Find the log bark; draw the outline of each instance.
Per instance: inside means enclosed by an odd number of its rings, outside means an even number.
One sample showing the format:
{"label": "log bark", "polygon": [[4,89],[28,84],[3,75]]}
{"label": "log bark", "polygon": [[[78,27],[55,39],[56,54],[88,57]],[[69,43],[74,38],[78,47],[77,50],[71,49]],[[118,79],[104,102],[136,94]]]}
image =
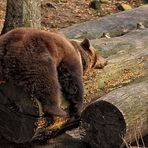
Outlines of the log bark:
{"label": "log bark", "polygon": [[[117,140],[117,137],[119,138],[121,136],[123,139],[124,144],[130,143],[148,134],[148,84],[148,80],[141,82],[137,83],[117,89],[100,98],[93,103],[88,106],[82,113],[82,131],[85,131],[85,136],[84,134],[83,140],[89,143],[93,147],[99,148],[100,145],[102,145],[101,148],[105,148],[111,147],[113,142]],[[103,100],[109,102],[118,108],[121,112],[124,117],[124,118],[126,125],[126,132],[125,137],[117,131],[119,126],[117,126],[121,123],[122,119],[119,115],[119,121],[114,121],[116,120],[112,117],[117,116],[117,114],[115,110],[110,110],[110,109],[106,104],[102,107],[98,107],[96,106],[100,104],[100,100]],[[117,136],[113,136],[116,132]],[[115,142],[116,144],[119,142]],[[108,146],[106,145],[109,144]]]}
{"label": "log bark", "polygon": [[92,148],[118,148],[122,145],[123,141],[123,138],[125,134],[126,128],[126,124],[123,116],[121,112],[113,105],[112,104],[105,101],[100,101],[100,100],[94,103],[93,103],[87,107],[86,108],[82,113],[82,123],[80,129],[80,133],[84,132],[83,133],[83,135],[82,140],[90,144]]}
{"label": "log bark", "polygon": [[116,90],[110,93],[102,99],[112,103],[113,104],[123,113],[125,121],[127,126],[126,135],[124,138],[124,139],[127,143],[135,141],[140,138],[148,134],[148,80],[144,80],[143,82],[136,83]]}
{"label": "log bark", "polygon": [[137,23],[139,22],[143,22],[143,23],[148,29],[147,13],[148,15],[148,5],[143,5],[143,6],[133,9],[129,11],[125,11],[121,12],[115,14],[89,21],[78,24],[73,25],[69,27],[61,29],[61,33],[62,32],[69,38],[73,38],[78,39],[86,37],[86,34],[89,39],[93,39],[100,38],[102,37],[103,33],[109,33],[111,36],[112,37],[120,36],[127,33],[128,32],[137,28]]}
{"label": "log bark", "polygon": [[133,83],[137,81],[141,81],[143,79],[147,79],[148,73],[148,48],[146,44],[148,39],[148,31],[147,29],[145,30],[139,30],[131,32],[123,36],[114,38],[107,39],[93,40],[92,43],[106,58],[107,56],[108,64],[103,70],[99,70],[95,69],[88,73],[88,76],[84,77],[84,82],[85,92],[84,99],[85,97],[84,104],[86,105],[93,100],[94,100],[117,88],[128,85],[128,84]]}
{"label": "log bark", "polygon": [[12,29],[19,27],[29,27],[38,28],[42,27],[41,26],[40,22],[41,24],[40,18],[41,20],[41,14],[40,9],[41,1],[39,0],[7,0],[7,4],[5,20],[3,29],[2,30],[1,34],[3,34],[11,30]]}

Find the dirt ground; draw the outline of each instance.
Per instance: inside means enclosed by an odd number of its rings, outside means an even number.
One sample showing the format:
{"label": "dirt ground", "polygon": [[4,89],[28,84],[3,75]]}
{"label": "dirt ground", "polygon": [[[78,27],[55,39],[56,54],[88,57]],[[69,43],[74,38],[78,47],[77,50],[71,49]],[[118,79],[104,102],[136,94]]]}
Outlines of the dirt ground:
{"label": "dirt ground", "polygon": [[124,4],[123,3],[129,4],[132,8],[137,7],[143,4],[143,0],[108,0],[108,2],[104,3],[101,4],[102,14],[101,14],[94,10],[89,8],[89,4],[91,0],[49,0],[43,0],[42,5],[42,25],[47,28],[56,29],[63,28],[71,25],[74,24],[82,22],[104,16],[105,15],[109,15],[113,13],[116,13],[120,11],[115,4],[118,3]]}
{"label": "dirt ground", "polygon": [[[101,13],[92,9],[89,8],[89,4],[91,0],[42,0],[42,26],[44,29],[55,30],[62,28],[78,23],[104,16],[105,15],[110,15],[110,14],[119,12],[120,10],[117,8],[116,3],[125,4],[125,3],[130,5],[133,8],[137,7],[141,5],[142,5],[144,0],[102,0],[101,7],[102,12]],[[2,29],[4,20],[6,5],[6,0],[0,0],[0,29]]]}

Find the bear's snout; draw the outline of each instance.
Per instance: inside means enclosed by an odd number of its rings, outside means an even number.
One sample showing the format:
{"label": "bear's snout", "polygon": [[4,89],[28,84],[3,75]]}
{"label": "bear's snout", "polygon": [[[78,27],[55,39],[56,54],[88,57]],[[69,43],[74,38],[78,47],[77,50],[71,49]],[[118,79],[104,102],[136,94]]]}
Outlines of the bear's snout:
{"label": "bear's snout", "polygon": [[101,69],[105,67],[108,63],[108,61],[104,58],[102,56],[98,55],[97,57],[97,61],[94,67],[96,69]]}

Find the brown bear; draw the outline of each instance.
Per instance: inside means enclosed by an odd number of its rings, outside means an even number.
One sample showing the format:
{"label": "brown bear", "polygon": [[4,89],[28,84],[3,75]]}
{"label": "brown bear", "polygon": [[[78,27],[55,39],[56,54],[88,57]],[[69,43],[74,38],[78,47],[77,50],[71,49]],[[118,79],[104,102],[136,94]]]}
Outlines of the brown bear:
{"label": "brown bear", "polygon": [[67,116],[66,112],[60,108],[60,104],[59,106],[61,92],[66,100],[69,102],[69,113],[70,117],[79,117],[82,108],[83,94],[83,83],[82,81],[83,71],[86,72],[93,67],[101,68],[106,65],[106,61],[101,57],[98,58],[93,48],[91,48],[88,38],[80,43],[76,41],[66,39],[64,36],[58,33],[51,32],[40,30],[25,28],[19,28],[8,32],[0,37],[0,81],[8,83],[11,82],[15,86],[22,87],[24,91],[28,93],[31,97],[35,97],[41,104],[43,108],[43,113],[60,116]]}

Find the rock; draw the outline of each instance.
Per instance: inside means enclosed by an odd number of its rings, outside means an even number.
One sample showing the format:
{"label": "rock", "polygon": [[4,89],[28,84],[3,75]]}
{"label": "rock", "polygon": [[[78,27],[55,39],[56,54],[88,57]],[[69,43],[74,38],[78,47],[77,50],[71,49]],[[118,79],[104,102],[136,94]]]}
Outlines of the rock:
{"label": "rock", "polygon": [[138,22],[140,23],[137,23],[137,29],[146,29],[143,23],[142,22]]}
{"label": "rock", "polygon": [[56,7],[54,6],[55,5],[49,2],[45,4],[47,5],[46,6],[49,8],[53,8],[56,9]]}
{"label": "rock", "polygon": [[103,33],[102,38],[104,37],[107,38],[111,38],[109,33]]}
{"label": "rock", "polygon": [[89,5],[89,7],[93,9],[98,11],[99,10],[101,9],[100,5],[100,1],[96,0],[92,0]]}
{"label": "rock", "polygon": [[116,3],[117,8],[122,11],[131,10],[133,8],[128,4],[124,4]]}
{"label": "rock", "polygon": [[106,3],[107,4],[112,2],[109,0],[100,0],[101,3]]}

